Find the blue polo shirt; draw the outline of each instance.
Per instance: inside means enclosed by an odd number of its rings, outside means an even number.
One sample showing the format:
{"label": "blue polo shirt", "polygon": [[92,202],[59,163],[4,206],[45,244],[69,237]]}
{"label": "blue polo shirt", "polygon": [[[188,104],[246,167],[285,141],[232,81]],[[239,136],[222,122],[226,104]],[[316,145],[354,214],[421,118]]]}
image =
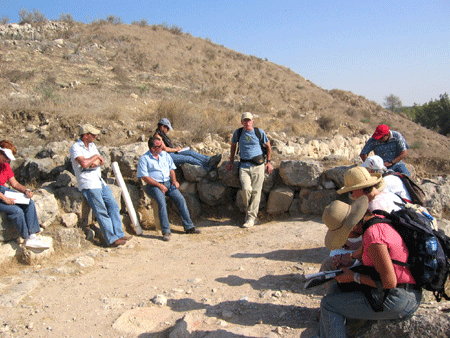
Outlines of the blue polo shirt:
{"label": "blue polo shirt", "polygon": [[367,142],[361,151],[362,155],[367,155],[373,150],[375,154],[381,157],[384,162],[391,162],[403,151],[404,151],[410,148],[402,134],[396,131],[390,131],[390,139],[386,142],[380,142],[371,137]]}
{"label": "blue polo shirt", "polygon": [[[262,151],[259,140],[253,127],[252,131],[247,131],[243,129],[239,141],[237,136],[238,134],[238,128],[234,133],[231,142],[234,143],[239,143],[240,158],[245,160],[249,160],[257,156],[262,154]],[[269,140],[265,132],[261,129],[259,129],[264,144],[268,142]],[[254,164],[250,162],[241,162],[240,165],[241,168],[248,168],[254,166]]]}
{"label": "blue polo shirt", "polygon": [[137,169],[137,177],[140,178],[145,177],[149,177],[160,183],[166,182],[170,180],[170,171],[177,169],[171,157],[167,152],[163,151],[159,154],[158,159],[155,158],[149,150],[139,159]]}

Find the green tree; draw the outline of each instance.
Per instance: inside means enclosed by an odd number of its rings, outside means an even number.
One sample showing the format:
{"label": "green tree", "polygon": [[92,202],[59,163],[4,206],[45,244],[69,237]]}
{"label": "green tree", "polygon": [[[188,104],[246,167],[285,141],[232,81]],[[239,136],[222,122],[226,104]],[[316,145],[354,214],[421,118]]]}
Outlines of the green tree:
{"label": "green tree", "polygon": [[415,106],[411,108],[414,116],[415,116],[415,122],[419,123],[427,128],[434,130],[444,135],[450,135],[450,100],[448,95],[449,94],[445,93],[440,96],[439,100],[431,100],[427,103],[422,106]]}
{"label": "green tree", "polygon": [[383,101],[383,106],[387,109],[393,112],[397,112],[401,111],[402,105],[402,103],[399,97],[392,94],[391,94],[387,96],[386,95],[384,102]]}

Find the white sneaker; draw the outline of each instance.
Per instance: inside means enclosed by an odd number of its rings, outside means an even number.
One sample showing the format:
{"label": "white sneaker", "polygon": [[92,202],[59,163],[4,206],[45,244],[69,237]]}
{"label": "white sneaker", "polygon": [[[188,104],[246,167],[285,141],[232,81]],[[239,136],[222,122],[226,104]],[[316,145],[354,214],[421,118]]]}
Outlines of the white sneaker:
{"label": "white sneaker", "polygon": [[26,248],[37,249],[49,249],[50,247],[50,246],[44,243],[41,239],[37,238],[30,238],[25,241],[25,246]]}
{"label": "white sneaker", "polygon": [[244,228],[249,228],[254,226],[255,222],[255,220],[253,219],[249,219],[241,226]]}

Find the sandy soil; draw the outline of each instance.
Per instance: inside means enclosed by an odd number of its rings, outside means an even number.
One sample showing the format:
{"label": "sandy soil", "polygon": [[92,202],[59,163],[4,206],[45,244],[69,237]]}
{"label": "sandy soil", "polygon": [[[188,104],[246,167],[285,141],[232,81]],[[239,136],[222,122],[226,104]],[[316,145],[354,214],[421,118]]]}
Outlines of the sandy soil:
{"label": "sandy soil", "polygon": [[[197,225],[203,232],[199,235],[185,235],[180,227],[173,226],[174,231],[171,242],[162,242],[157,231],[147,230],[141,237],[135,237],[124,247],[108,249],[90,245],[89,250],[37,266],[3,274],[0,280],[0,337],[167,337],[180,318],[187,314],[196,314],[195,331],[215,337],[310,337],[316,329],[318,308],[321,297],[320,290],[306,292],[302,287],[301,275],[317,271],[322,260],[328,254],[322,243],[327,229],[317,218],[303,219],[286,219],[261,224],[249,229],[241,229],[230,219],[200,221]],[[167,305],[157,306],[152,300],[158,294],[167,300]]]}

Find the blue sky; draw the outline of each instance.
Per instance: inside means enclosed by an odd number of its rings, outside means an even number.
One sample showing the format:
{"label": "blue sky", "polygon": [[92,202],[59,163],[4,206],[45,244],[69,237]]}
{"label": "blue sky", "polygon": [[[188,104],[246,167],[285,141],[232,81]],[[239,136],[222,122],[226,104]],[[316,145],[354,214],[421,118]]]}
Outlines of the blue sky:
{"label": "blue sky", "polygon": [[450,0],[411,1],[321,0],[287,0],[273,1],[239,0],[216,1],[194,0],[169,0],[165,1],[141,0],[117,0],[101,1],[95,0],[59,1],[0,0],[0,16],[9,18],[11,22],[19,22],[18,12],[23,8],[29,11],[37,9],[49,19],[57,19],[60,15],[69,13],[78,21],[87,23],[113,15],[121,18],[124,23],[146,19],[149,24],[162,24],[175,25],[194,36],[209,39],[213,42],[242,53],[257,56],[287,67],[325,89],[336,89],[348,90],[381,104],[387,95],[394,94],[402,100],[403,105],[422,104],[446,92],[450,94]]}

